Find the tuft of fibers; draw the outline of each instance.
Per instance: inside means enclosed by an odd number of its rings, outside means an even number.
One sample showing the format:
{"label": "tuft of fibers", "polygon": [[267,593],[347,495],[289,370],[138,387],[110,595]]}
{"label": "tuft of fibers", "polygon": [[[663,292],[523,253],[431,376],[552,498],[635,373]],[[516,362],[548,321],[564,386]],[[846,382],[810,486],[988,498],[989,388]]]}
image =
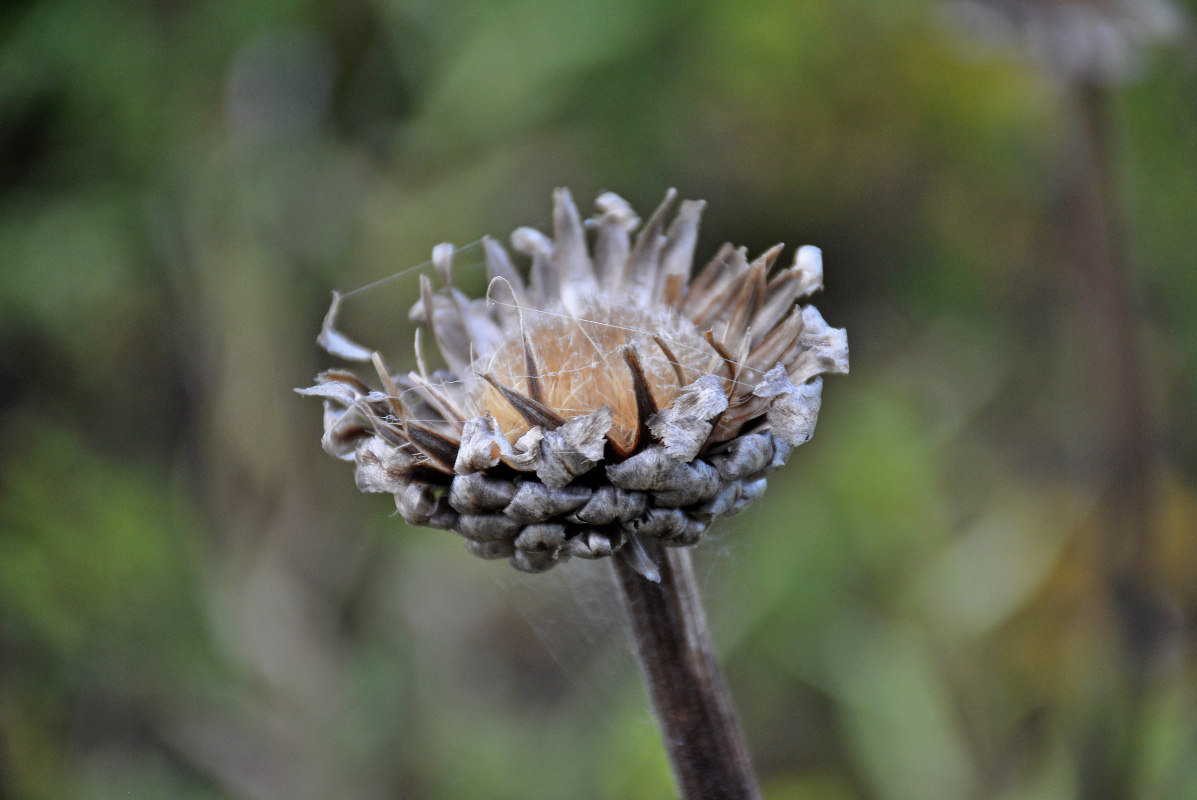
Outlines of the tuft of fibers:
{"label": "tuft of fibers", "polygon": [[[567,314],[563,308],[545,311],[522,309],[522,328],[511,330],[482,368],[501,383],[531,395],[531,380],[538,380],[545,404],[566,418],[584,415],[606,406],[611,408],[615,421],[607,436],[625,450],[631,449],[638,429],[637,407],[630,373],[623,357],[623,347],[635,348],[657,408],[669,408],[682,388],[720,363],[718,356],[693,324],[670,309],[641,307],[630,297],[600,296],[587,301],[578,314]],[[490,413],[512,443],[531,427],[490,383],[482,383],[476,390],[475,402],[482,413]],[[529,375],[524,342],[530,343],[538,375]],[[669,349],[668,357],[654,336]]]}

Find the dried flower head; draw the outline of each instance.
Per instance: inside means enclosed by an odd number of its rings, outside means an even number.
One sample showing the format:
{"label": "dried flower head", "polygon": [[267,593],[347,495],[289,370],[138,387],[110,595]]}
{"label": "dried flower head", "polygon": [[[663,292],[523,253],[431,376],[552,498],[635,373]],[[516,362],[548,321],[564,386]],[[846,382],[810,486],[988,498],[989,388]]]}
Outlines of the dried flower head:
{"label": "dried flower head", "polygon": [[434,292],[426,275],[411,318],[427,326],[448,368],[429,373],[417,342],[417,371],[392,375],[377,354],[344,339],[334,328],[339,297],[335,296],[319,341],[333,354],[374,362],[382,387],[374,389],[348,372],[323,372],[314,387],[298,391],[325,399],[325,450],[355,463],[361,491],[393,493],[400,515],[411,524],[450,529],[464,536],[471,551],[484,558],[508,557],[519,570],[542,571],[572,556],[597,559],[623,548],[645,576],[655,577],[655,566],[641,555],[641,536],[672,545],[693,545],[717,517],[736,513],[763,493],[767,474],[785,462],[792,448],[810,439],[819,409],[823,374],[848,372],[846,333],[829,327],[814,307],[800,303],[823,285],[820,250],[800,247],[792,266],[770,275],[780,244],[749,263],[744,249],[725,245],[691,281],[691,266],[703,201],[684,201],[668,228],[665,223],[677,194],[672,190],[632,241],[640,221],[622,198],[608,192],[596,199],[598,214],[584,225],[566,188],[554,193],[553,239],[527,227],[512,233],[512,247],[531,261],[526,280],[497,241],[483,240],[490,282],[487,298],[471,300],[453,285],[453,246],[434,247],[433,263],[445,286]]}
{"label": "dried flower head", "polygon": [[1173,0],[954,0],[949,6],[956,21],[984,41],[999,45],[1014,45],[1056,76],[1068,83],[1110,86],[1128,82],[1141,76],[1145,56],[1150,48],[1180,42],[1189,24],[1183,9]]}

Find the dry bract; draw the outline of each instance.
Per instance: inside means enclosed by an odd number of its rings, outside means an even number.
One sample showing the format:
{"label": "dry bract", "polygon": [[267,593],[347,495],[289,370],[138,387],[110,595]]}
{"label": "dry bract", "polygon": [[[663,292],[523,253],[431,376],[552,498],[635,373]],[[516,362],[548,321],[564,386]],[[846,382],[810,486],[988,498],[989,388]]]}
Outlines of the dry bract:
{"label": "dry bract", "polygon": [[[640,536],[682,546],[697,542],[715,518],[735,513],[764,493],[765,475],[783,465],[793,447],[808,441],[816,424],[823,374],[848,370],[846,333],[828,326],[807,298],[822,287],[821,255],[815,247],[800,247],[792,266],[772,272],[780,245],[749,262],[744,249],[725,245],[695,277],[690,274],[702,202],[686,201],[666,226],[676,195],[672,190],[643,227],[626,202],[610,192],[597,198],[598,215],[583,224],[567,189],[554,192],[553,239],[526,227],[512,233],[512,247],[529,261],[526,279],[499,243],[484,240],[490,285],[487,298],[470,299],[453,285],[453,247],[439,244],[432,255],[444,288],[434,291],[426,276],[411,317],[427,326],[448,369],[428,372],[417,341],[417,371],[391,375],[378,355],[338,334],[334,327],[339,298],[335,296],[319,340],[331,353],[352,360],[373,360],[382,387],[374,389],[348,372],[326,371],[303,394],[324,398],[325,450],[355,464],[361,491],[391,493],[403,518],[414,525],[452,529],[466,538],[472,552],[484,558],[508,557],[520,569],[540,572],[571,556],[596,559],[628,546],[636,564]],[[641,570],[652,578],[655,567],[641,558]]]}

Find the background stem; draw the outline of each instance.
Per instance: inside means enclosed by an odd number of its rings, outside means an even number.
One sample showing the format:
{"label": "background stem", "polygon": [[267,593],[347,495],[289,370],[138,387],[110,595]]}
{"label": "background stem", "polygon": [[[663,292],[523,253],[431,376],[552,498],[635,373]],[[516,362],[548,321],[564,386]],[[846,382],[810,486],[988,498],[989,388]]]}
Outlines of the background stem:
{"label": "background stem", "polygon": [[660,583],[647,580],[628,563],[622,551],[613,559],[648,688],[682,800],[761,798],[748,752],[712,643],[698,593],[687,548],[662,548],[654,542],[643,542],[649,557],[660,566]]}
{"label": "background stem", "polygon": [[1090,326],[1092,385],[1102,390],[1092,401],[1105,436],[1099,470],[1095,476],[1102,503],[1100,510],[1103,566],[1109,599],[1119,624],[1121,680],[1117,706],[1092,733],[1093,742],[1085,759],[1085,796],[1103,800],[1130,796],[1143,769],[1141,749],[1123,746],[1145,723],[1152,682],[1171,651],[1175,652],[1185,629],[1175,610],[1179,604],[1165,593],[1155,562],[1159,552],[1152,530],[1153,423],[1148,402],[1139,317],[1132,288],[1134,269],[1127,256],[1121,228],[1121,205],[1117,183],[1117,142],[1111,118],[1111,96],[1107,88],[1082,82],[1072,89],[1077,119],[1076,162],[1065,199],[1066,229],[1070,262],[1069,289],[1077,287],[1078,310]]}

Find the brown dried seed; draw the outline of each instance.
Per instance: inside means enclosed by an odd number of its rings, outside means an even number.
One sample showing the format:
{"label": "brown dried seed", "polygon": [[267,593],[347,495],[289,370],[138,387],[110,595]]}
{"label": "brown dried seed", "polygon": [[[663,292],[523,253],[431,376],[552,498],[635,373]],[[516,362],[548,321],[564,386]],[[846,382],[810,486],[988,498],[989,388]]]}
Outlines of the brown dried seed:
{"label": "brown dried seed", "polygon": [[637,449],[648,441],[650,436],[648,426],[648,421],[657,411],[657,406],[648,383],[637,352],[635,346],[629,345],[623,348],[622,357],[629,370],[632,380],[632,387],[636,402],[638,425],[632,449]]}
{"label": "brown dried seed", "polygon": [[460,442],[421,424],[409,421],[405,428],[405,432],[413,444],[432,461],[435,466],[446,472],[452,472]]}
{"label": "brown dried seed", "polygon": [[541,427],[547,430],[555,429],[565,422],[565,418],[543,404],[498,382],[489,373],[482,376],[491,386],[495,388],[517,413],[531,425]]}
{"label": "brown dried seed", "polygon": [[546,400],[540,384],[540,374],[534,349],[526,333],[523,331],[522,340],[524,355],[525,381],[529,398],[543,405]]}

